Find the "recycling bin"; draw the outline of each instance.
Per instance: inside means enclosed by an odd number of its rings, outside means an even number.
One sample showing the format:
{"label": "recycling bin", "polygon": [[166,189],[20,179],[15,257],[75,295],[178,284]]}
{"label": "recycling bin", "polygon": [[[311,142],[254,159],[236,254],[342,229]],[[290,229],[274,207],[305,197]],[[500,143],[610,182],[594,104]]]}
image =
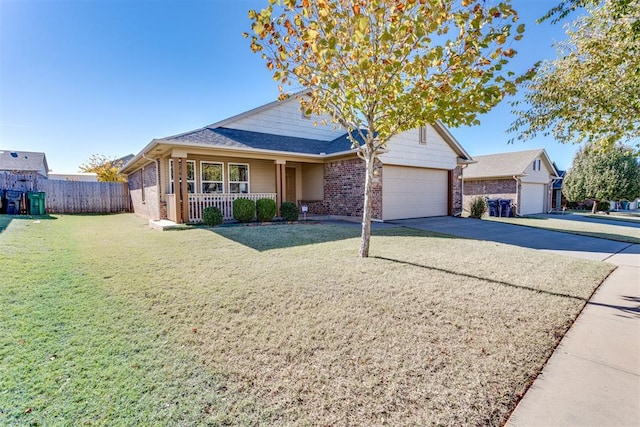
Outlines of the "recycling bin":
{"label": "recycling bin", "polygon": [[510,199],[499,199],[498,201],[499,205],[499,209],[498,209],[500,218],[501,217],[511,217],[513,216],[511,204],[512,200]]}
{"label": "recycling bin", "polygon": [[45,215],[45,192],[28,192],[27,197],[29,200],[29,213],[32,215]]}

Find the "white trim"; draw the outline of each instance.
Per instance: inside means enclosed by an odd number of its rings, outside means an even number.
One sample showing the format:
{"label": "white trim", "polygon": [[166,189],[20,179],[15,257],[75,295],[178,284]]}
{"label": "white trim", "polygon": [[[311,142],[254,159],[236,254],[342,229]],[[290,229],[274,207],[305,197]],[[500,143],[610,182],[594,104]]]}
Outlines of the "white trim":
{"label": "white trim", "polygon": [[[196,160],[185,160],[189,163],[193,164],[194,179],[192,180],[187,179],[187,184],[192,181],[194,185],[194,191],[192,192],[186,191],[190,194],[194,194],[197,193],[197,177]],[[173,187],[174,183],[173,172],[173,159],[169,159],[169,188],[170,194],[175,194],[175,190]]]}
{"label": "white trim", "polygon": [[426,126],[420,126],[419,129],[419,138],[418,143],[421,145],[426,145],[427,143],[427,131]]}
{"label": "white trim", "polygon": [[[249,163],[227,162],[227,166],[228,188],[227,189],[229,194],[244,194],[242,193],[233,193],[231,190],[231,183],[244,183],[246,182],[247,186],[247,194],[251,193],[250,188],[250,165]],[[231,170],[231,166],[246,166],[247,170],[247,181],[232,181],[230,176]]]}
{"label": "white trim", "polygon": [[[225,193],[225,183],[224,176],[225,178],[224,169],[224,162],[201,160],[200,163],[200,185],[198,193],[207,194],[216,194],[214,193],[204,193],[203,186],[205,182],[210,183],[217,183],[222,182],[222,189],[221,193]],[[207,164],[218,165],[221,167],[221,181],[208,181],[210,180],[205,181],[203,178],[203,169],[204,171],[203,164]]]}

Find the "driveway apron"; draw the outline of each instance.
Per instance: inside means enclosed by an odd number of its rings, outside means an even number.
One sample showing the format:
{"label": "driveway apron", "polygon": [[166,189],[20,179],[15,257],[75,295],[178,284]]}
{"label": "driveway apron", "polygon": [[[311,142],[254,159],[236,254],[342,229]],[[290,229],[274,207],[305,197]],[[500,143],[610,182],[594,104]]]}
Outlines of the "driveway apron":
{"label": "driveway apron", "polygon": [[603,261],[620,252],[638,245],[579,235],[534,228],[468,218],[442,217],[433,217],[392,221],[393,224],[414,228],[443,233],[468,238],[491,241],[551,252],[567,256]]}

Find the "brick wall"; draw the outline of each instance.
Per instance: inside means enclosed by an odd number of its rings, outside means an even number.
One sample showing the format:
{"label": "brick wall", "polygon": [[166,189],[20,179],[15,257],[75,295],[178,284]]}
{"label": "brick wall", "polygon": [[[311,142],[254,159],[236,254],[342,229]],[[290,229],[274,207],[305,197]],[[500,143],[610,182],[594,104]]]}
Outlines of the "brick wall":
{"label": "brick wall", "polygon": [[457,178],[462,175],[462,166],[458,166],[453,170],[452,177],[452,187],[451,191],[452,193],[452,197],[451,204],[452,202],[451,211],[454,216],[455,215],[461,212],[463,208],[462,182],[462,180]]}
{"label": "brick wall", "polygon": [[464,181],[464,209],[468,212],[470,203],[475,197],[479,196],[491,198],[497,198],[512,199],[514,205],[517,203],[517,182],[513,179],[495,179],[493,180],[484,180]]}
{"label": "brick wall", "polygon": [[[324,164],[324,201],[302,201],[299,203],[309,205],[309,214],[359,217],[363,214],[364,196],[365,168],[363,159],[355,159],[341,160]],[[372,202],[373,218],[382,218],[382,164],[377,160],[374,168],[376,175],[373,181],[373,198]]]}
{"label": "brick wall", "polygon": [[144,166],[144,168],[139,169],[128,175],[130,194],[133,209],[136,214],[142,217],[150,219],[160,219],[160,210],[158,193],[157,174],[157,163],[155,162]]}

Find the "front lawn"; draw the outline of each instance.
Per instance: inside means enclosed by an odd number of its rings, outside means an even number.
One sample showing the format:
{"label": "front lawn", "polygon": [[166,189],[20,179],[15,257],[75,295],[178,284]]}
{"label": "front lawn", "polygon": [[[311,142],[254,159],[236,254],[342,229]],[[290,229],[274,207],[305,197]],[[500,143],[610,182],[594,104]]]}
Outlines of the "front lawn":
{"label": "front lawn", "polygon": [[0,425],[21,425],[495,425],[501,424],[598,284],[614,268],[608,264],[575,259],[494,243],[454,238],[403,228],[375,232],[370,259],[357,259],[358,228],[321,225],[242,227],[158,232],[149,229],[145,221],[130,215],[61,216],[39,222],[16,218],[0,233],[0,360]]}
{"label": "front lawn", "polygon": [[[554,218],[530,216],[524,217],[507,218],[503,217],[487,217],[483,219],[512,224],[546,229],[550,230],[599,238],[636,244],[640,243],[640,228],[631,226],[626,226],[621,221],[617,224],[613,223],[608,224],[602,223],[572,220],[561,216]],[[608,219],[600,216],[596,219]]]}

